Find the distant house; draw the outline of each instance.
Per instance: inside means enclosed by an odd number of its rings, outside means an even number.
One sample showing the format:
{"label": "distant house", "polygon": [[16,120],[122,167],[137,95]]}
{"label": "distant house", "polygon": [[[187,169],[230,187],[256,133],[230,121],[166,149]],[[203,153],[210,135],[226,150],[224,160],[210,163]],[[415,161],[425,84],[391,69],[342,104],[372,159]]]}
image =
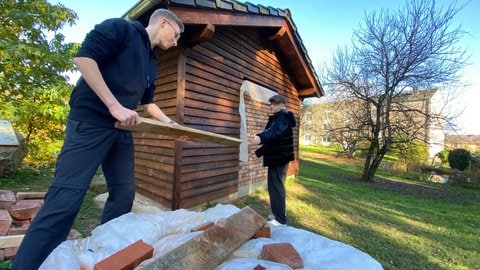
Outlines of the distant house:
{"label": "distant house", "polygon": [[[288,98],[287,106],[298,118],[302,100],[309,97],[320,97],[324,94],[301,39],[288,11],[274,8],[228,0],[217,1],[169,0],[143,0],[134,5],[123,17],[129,20],[137,20],[147,25],[150,14],[157,8],[166,8],[176,13],[185,25],[185,31],[179,41],[179,46],[166,51],[158,50],[158,60],[159,76],[156,81],[157,89],[154,101],[175,121],[186,126],[242,139],[243,143],[238,147],[227,146],[211,143],[178,143],[172,137],[143,133],[135,133],[135,172],[137,191],[142,194],[172,209],[195,207],[211,201],[229,199],[245,195],[266,184],[266,169],[262,167],[262,160],[249,158],[248,153],[257,147],[248,145],[247,139],[263,129],[268,119],[267,99],[276,92]],[[299,165],[298,159],[290,164],[288,175],[298,175]],[[298,126],[294,134],[298,137]]]}
{"label": "distant house", "polygon": [[445,148],[449,150],[458,149],[465,149],[471,152],[480,152],[480,135],[459,135],[447,134],[445,137]]}
{"label": "distant house", "polygon": [[[363,132],[361,125],[356,119],[358,115],[354,117],[348,114],[353,113],[357,114],[361,113],[362,109],[352,110],[352,108],[359,108],[363,103],[357,100],[341,100],[339,101],[327,102],[306,106],[304,106],[302,113],[302,120],[300,128],[299,140],[300,144],[307,145],[329,145],[334,142],[344,145],[355,141],[355,137],[359,137],[357,132]],[[416,91],[399,96],[399,102],[403,107],[399,110],[392,109],[392,123],[398,122],[411,129],[409,134],[415,134],[415,138],[422,141],[427,144],[430,158],[433,158],[436,154],[444,149],[445,133],[444,122],[439,119],[443,117],[442,109],[444,102],[441,92],[435,88],[431,90]],[[340,130],[340,127],[346,127],[350,127],[341,132],[336,132],[336,137],[332,138],[333,134],[332,130]],[[434,120],[427,120],[426,115],[434,115],[439,118]]]}

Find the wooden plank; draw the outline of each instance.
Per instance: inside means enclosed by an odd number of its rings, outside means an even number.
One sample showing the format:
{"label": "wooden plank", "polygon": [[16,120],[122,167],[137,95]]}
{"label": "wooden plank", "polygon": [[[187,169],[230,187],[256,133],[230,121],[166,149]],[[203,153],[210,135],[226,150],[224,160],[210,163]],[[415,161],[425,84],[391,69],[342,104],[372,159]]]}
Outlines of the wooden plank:
{"label": "wooden plank", "polygon": [[241,141],[240,139],[223,135],[201,130],[182,126],[165,123],[157,120],[141,117],[140,118],[140,124],[132,126],[123,126],[119,124],[121,123],[116,122],[116,128],[134,131],[142,132],[146,132],[160,134],[164,135],[181,136],[187,136],[190,140],[215,143],[227,145],[239,145]]}
{"label": "wooden plank", "polygon": [[0,248],[19,247],[24,237],[24,235],[13,235],[11,236],[0,236]]}
{"label": "wooden plank", "polygon": [[218,265],[230,254],[248,240],[266,224],[266,220],[248,206],[238,212],[225,219],[221,220],[215,225],[188,241],[150,263],[144,266],[144,270],[157,269],[213,269]]}

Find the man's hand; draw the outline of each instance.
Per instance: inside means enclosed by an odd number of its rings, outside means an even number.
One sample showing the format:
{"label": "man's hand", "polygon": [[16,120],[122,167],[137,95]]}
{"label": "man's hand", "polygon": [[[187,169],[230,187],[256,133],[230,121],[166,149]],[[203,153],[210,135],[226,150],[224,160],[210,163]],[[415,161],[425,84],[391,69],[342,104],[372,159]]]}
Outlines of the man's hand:
{"label": "man's hand", "polygon": [[261,143],[261,139],[260,138],[258,135],[256,135],[252,138],[251,142],[254,144],[258,144],[257,145]]}
{"label": "man's hand", "polygon": [[128,109],[120,105],[110,108],[110,112],[114,118],[118,120],[122,126],[127,126],[136,125],[140,123],[140,119],[138,114],[136,111]]}

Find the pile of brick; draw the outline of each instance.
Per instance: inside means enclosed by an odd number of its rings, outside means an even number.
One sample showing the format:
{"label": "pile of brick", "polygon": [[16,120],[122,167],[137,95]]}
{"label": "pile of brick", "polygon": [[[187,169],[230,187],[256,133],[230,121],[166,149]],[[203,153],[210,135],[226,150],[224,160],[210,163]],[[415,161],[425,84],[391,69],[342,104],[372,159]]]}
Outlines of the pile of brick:
{"label": "pile of brick", "polygon": [[13,236],[17,236],[24,235],[33,218],[38,212],[44,202],[45,192],[19,192],[15,193],[9,190],[0,190],[0,261],[12,259],[14,258],[18,249],[18,246],[14,246],[6,240],[11,240]]}
{"label": "pile of brick", "polygon": [[[133,269],[143,261],[152,257],[153,255],[153,247],[141,240],[139,240],[94,265],[94,270],[129,270]],[[304,267],[303,261],[298,253],[290,243],[277,243],[273,244],[264,245],[259,258],[263,260],[266,260],[288,265],[293,269],[298,269]],[[270,238],[271,234],[270,226],[264,226],[251,238],[258,238],[262,237],[266,238]],[[216,224],[212,222],[208,222],[191,229],[192,232],[197,231],[205,231]],[[260,264],[253,269],[256,270],[263,270],[267,269]]]}

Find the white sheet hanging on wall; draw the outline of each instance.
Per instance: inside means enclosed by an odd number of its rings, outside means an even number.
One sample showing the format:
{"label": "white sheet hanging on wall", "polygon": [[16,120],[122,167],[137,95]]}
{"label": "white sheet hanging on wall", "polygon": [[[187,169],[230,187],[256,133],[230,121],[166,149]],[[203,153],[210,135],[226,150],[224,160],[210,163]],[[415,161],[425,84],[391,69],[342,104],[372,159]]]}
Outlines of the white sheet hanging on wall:
{"label": "white sheet hanging on wall", "polygon": [[246,118],[244,94],[248,94],[253,100],[268,104],[268,99],[277,93],[269,89],[254,83],[250,81],[244,80],[242,83],[240,90],[240,98],[239,111],[241,118],[241,124],[240,137],[241,141],[240,148],[240,155],[239,159],[243,162],[247,162],[249,153],[248,152],[248,138]]}

